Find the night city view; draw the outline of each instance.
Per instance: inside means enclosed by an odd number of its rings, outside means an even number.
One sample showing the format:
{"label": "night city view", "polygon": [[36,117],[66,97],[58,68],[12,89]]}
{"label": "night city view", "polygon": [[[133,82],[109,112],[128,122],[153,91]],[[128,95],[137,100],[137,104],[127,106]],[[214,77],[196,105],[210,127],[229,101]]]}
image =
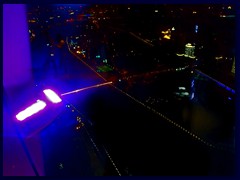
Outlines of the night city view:
{"label": "night city view", "polygon": [[179,4],[61,4],[31,4],[25,5],[3,4],[3,158],[3,176],[10,176],[183,176],[233,176],[236,172],[235,92],[236,26],[236,10],[234,5],[226,4],[183,5]]}

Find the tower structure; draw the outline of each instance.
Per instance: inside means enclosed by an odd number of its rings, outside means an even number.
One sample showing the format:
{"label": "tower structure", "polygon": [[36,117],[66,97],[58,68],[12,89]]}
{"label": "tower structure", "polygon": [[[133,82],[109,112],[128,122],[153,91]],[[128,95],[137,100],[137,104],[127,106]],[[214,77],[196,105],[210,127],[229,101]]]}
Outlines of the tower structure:
{"label": "tower structure", "polygon": [[186,57],[193,58],[194,60],[195,56],[194,54],[195,52],[195,46],[194,46],[189,43],[188,42],[185,46],[185,52],[184,56]]}

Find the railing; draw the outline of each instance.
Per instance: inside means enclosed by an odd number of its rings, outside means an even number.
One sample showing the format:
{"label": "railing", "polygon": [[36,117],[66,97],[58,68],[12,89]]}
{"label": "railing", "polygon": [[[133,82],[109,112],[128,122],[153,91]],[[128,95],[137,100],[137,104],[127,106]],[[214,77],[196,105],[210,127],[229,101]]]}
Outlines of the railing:
{"label": "railing", "polygon": [[216,83],[220,86],[224,88],[228,91],[229,91],[234,94],[235,94],[235,90],[229,87],[221,82],[206,74],[201,71],[196,69],[195,72],[196,72],[201,75],[210,79]]}

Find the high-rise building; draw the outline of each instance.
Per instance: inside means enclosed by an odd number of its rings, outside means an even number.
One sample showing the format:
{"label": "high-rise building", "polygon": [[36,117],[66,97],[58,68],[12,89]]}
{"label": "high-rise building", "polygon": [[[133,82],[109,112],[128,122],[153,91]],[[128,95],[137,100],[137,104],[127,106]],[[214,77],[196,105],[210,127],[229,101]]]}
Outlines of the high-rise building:
{"label": "high-rise building", "polygon": [[185,55],[183,56],[191,58],[195,58],[194,54],[195,50],[195,46],[194,46],[189,43],[185,45]]}

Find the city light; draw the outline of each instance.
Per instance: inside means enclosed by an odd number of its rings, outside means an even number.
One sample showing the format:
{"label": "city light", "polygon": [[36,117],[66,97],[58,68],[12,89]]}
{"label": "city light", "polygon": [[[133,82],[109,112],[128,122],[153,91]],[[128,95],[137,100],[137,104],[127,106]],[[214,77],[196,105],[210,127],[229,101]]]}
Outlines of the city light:
{"label": "city light", "polygon": [[236,16],[234,15],[220,15],[220,17],[227,18],[232,18]]}
{"label": "city light", "polygon": [[193,88],[195,83],[194,78],[191,83],[191,87]]}
{"label": "city light", "polygon": [[27,22],[31,23],[35,23],[37,21],[33,20],[30,20]]}
{"label": "city light", "polygon": [[[163,31],[160,33],[164,34],[164,37],[163,38],[167,39],[171,39],[171,30],[169,28],[167,31]],[[175,30],[174,26],[172,29]]]}
{"label": "city light", "polygon": [[219,57],[215,57],[216,60],[219,60],[224,58],[221,56]]}
{"label": "city light", "polygon": [[189,43],[185,45],[187,46],[186,47],[190,48],[194,47]]}
{"label": "city light", "polygon": [[184,56],[184,54],[180,54],[176,53],[177,56]]}
{"label": "city light", "polygon": [[193,100],[195,95],[194,92],[192,92],[191,97],[190,99]]}
{"label": "city light", "polygon": [[37,102],[33,104],[24,110],[20,112],[16,115],[17,120],[22,121],[36,113],[44,109],[46,105],[47,104],[43,101],[39,100],[37,100]]}
{"label": "city light", "polygon": [[171,36],[169,35],[164,35],[163,39],[164,38],[167,39],[171,39]]}
{"label": "city light", "polygon": [[235,56],[234,58],[232,68],[231,72],[234,74],[235,74]]}
{"label": "city light", "polygon": [[53,91],[49,89],[47,89],[43,91],[44,93],[50,101],[54,103],[58,103],[62,101],[60,97]]}
{"label": "city light", "polygon": [[162,31],[162,34],[167,34],[171,33],[170,29],[166,30],[168,31]]}
{"label": "city light", "polygon": [[186,90],[186,88],[184,87],[179,87],[179,90]]}
{"label": "city light", "polygon": [[195,25],[195,33],[199,32],[198,31],[198,25]]}
{"label": "city light", "polygon": [[220,17],[224,17],[225,19],[226,15],[220,15]]}
{"label": "city light", "polygon": [[193,46],[189,43],[185,45],[185,55],[183,56],[188,57],[194,59],[195,58],[194,54],[195,48],[195,46]]}

